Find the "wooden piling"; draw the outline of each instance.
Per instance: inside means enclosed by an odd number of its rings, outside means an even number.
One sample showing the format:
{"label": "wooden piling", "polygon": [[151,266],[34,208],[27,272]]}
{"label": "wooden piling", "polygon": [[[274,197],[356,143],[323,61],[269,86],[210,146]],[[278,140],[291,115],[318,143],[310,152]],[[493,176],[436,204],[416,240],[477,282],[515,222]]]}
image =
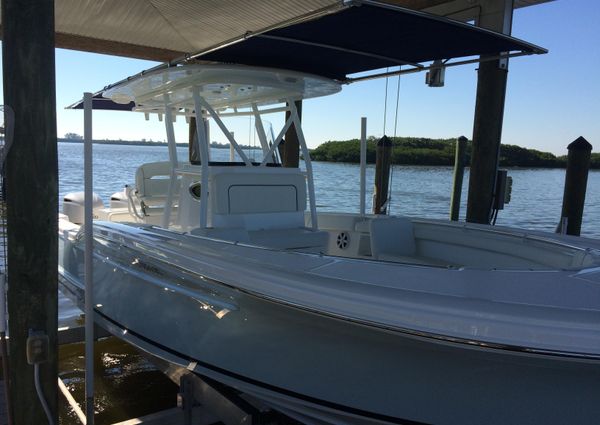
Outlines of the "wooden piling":
{"label": "wooden piling", "polygon": [[458,221],[459,217],[464,171],[466,161],[467,145],[468,139],[464,136],[460,136],[456,142],[453,181],[453,185],[450,204],[450,220],[454,221]]}
{"label": "wooden piling", "polygon": [[[483,62],[479,63],[475,113],[472,142],[470,173],[466,221],[486,224],[490,222],[501,140],[508,70],[508,58],[493,60],[486,60],[490,57],[482,56]],[[477,26],[509,35],[511,32],[514,1],[508,1],[481,2],[479,9],[479,15],[476,20]]]}
{"label": "wooden piling", "polygon": [[48,404],[54,423],[58,423],[57,406],[58,401],[57,378],[57,317],[58,313],[57,262],[58,233],[57,222],[58,176],[57,157],[54,28],[54,0],[2,0],[2,7],[4,99],[6,104],[13,108],[15,119],[14,140],[6,161],[6,189],[8,252],[8,286],[10,386],[14,425],[45,424],[47,419],[35,389],[33,366],[27,363],[26,343],[29,329],[45,332],[49,338],[48,360],[39,365],[42,392]]}
{"label": "wooden piling", "polygon": [[468,196],[467,215],[467,221],[478,223],[488,224],[490,220],[501,138],[507,78],[507,68],[501,68],[498,60],[479,63],[476,106],[471,155],[470,175]]}
{"label": "wooden piling", "polygon": [[[287,131],[285,135],[285,142],[282,150],[283,154],[281,158],[283,167],[298,168],[299,166],[299,153],[300,147],[298,137],[293,123]],[[294,102],[300,119],[302,118],[302,101],[300,100]],[[287,122],[291,114],[290,111],[286,111],[285,118]]]}
{"label": "wooden piling", "polygon": [[386,214],[388,208],[387,207],[391,158],[393,143],[385,134],[377,143],[376,148],[375,186],[374,192],[373,213],[376,214]]}
{"label": "wooden piling", "polygon": [[566,234],[580,236],[585,199],[592,146],[585,138],[580,137],[567,146],[568,155],[561,217],[567,219],[567,225]]}

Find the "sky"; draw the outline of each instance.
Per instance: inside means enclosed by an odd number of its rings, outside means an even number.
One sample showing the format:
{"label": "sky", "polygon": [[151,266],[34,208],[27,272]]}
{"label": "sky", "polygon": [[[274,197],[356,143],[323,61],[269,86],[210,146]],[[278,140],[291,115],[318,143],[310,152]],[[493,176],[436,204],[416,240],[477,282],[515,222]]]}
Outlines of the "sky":
{"label": "sky", "polygon": [[[566,153],[566,146],[581,135],[600,151],[600,19],[600,0],[558,0],[551,2],[515,10],[512,35],[548,49],[549,54],[515,58],[510,60],[502,142],[550,152],[561,155]],[[445,88],[430,88],[424,83],[425,73],[403,75],[400,80],[396,136],[451,138],[464,135],[471,139],[477,81],[476,64],[446,69]],[[385,109],[385,79],[346,85],[341,93],[323,98],[306,100],[303,105],[303,127],[309,148],[330,140],[344,140],[360,137],[360,117],[367,117],[367,134],[377,137],[394,134],[398,78],[388,79],[388,101]],[[65,110],[66,106],[80,99],[85,91],[95,92],[107,85],[156,65],[152,62],[56,49],[57,131],[60,138],[67,133],[83,134],[83,111]],[[106,111],[94,111],[94,139],[153,140],[166,140],[164,124],[155,117],[146,122],[142,114]],[[236,122],[226,121],[240,144],[256,144],[249,118],[240,118]],[[175,125],[177,142],[187,142],[187,126],[182,118]],[[283,123],[283,113],[268,116],[276,134]],[[213,124],[210,139],[224,144],[225,138]],[[384,112],[387,108],[386,126],[384,130]]]}

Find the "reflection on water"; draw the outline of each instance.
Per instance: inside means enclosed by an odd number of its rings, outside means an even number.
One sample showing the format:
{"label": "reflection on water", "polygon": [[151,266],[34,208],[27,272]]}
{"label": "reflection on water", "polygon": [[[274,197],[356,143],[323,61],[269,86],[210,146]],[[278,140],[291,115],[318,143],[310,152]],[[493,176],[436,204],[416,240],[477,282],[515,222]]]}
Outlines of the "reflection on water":
{"label": "reflection on water", "polygon": [[[108,338],[95,343],[95,424],[100,425],[108,425],[175,406],[178,387],[167,378],[133,348],[129,345],[115,338]],[[60,376],[84,411],[85,390],[84,377],[84,344],[72,344],[59,347],[59,366]],[[80,424],[75,414],[60,394],[59,399],[60,425],[76,425]]]}

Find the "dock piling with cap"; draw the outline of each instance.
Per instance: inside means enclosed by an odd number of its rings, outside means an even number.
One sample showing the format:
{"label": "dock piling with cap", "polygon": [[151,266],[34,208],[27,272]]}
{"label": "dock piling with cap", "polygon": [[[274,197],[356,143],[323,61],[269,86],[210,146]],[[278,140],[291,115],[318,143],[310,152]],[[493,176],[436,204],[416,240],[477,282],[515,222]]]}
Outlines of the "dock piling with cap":
{"label": "dock piling with cap", "polygon": [[580,236],[586,192],[588,173],[589,171],[592,146],[585,138],[580,137],[567,146],[568,155],[561,218],[561,223],[566,221],[566,234]]}

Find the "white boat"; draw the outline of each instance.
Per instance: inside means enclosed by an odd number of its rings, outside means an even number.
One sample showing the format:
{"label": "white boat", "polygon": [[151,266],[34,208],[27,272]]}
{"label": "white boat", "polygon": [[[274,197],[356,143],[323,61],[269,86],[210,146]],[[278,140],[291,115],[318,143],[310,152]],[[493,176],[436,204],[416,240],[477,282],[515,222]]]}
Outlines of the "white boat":
{"label": "white boat", "polygon": [[[321,76],[286,70],[234,65],[185,65],[149,72],[106,89],[102,96],[122,105],[133,103],[136,111],[164,115],[170,147],[170,162],[140,165],[134,185],[112,198],[110,209],[97,202],[94,212],[94,318],[111,332],[155,356],[248,394],[305,423],[434,423],[438,424],[527,423],[596,423],[600,415],[600,241],[517,229],[445,221],[342,213],[318,213],[309,156],[294,101],[339,92],[340,82]],[[81,302],[83,298],[84,240],[81,223],[82,197],[68,195],[60,223],[60,271],[63,288]],[[177,157],[172,127],[174,115],[195,116],[202,164],[194,165]],[[254,115],[263,158],[253,164],[221,121],[221,117]],[[242,162],[211,163],[205,126],[209,118],[226,134]],[[305,158],[305,169],[280,167],[277,158],[277,145],[293,123]],[[288,112],[290,118],[270,144],[260,117],[275,112]]]}

